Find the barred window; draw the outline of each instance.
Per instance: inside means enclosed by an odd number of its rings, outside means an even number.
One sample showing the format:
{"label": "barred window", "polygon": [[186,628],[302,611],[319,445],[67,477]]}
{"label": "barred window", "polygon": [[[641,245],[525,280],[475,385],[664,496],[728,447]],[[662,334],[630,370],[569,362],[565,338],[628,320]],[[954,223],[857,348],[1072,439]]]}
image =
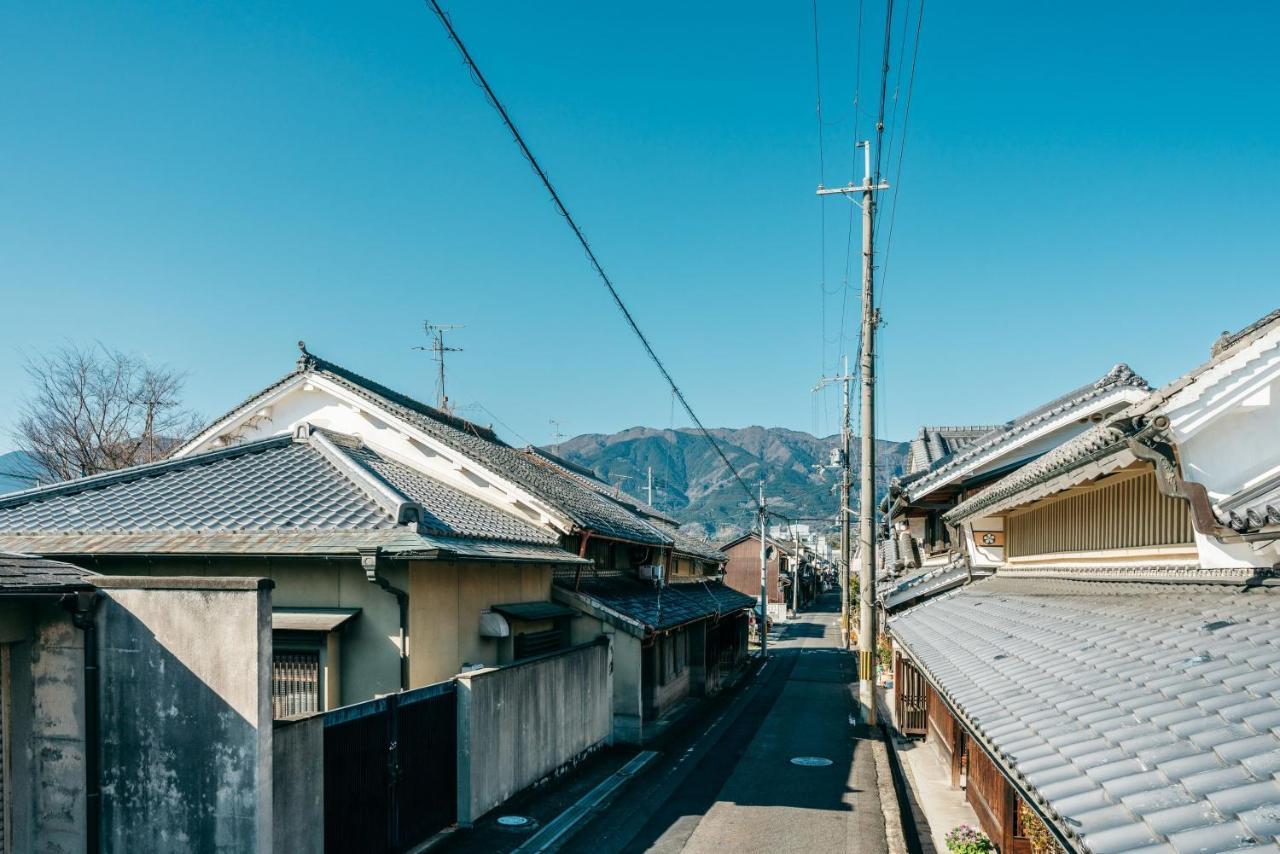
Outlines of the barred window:
{"label": "barred window", "polygon": [[277,719],[294,716],[312,714],[322,711],[319,653],[315,651],[282,651],[273,653],[272,670],[272,703],[273,717]]}

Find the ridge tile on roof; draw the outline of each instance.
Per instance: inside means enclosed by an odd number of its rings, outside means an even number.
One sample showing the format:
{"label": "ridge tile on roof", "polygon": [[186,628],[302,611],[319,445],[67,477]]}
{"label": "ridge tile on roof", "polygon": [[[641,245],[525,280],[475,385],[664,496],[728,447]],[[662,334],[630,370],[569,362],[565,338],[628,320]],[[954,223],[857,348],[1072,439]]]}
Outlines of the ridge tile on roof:
{"label": "ridge tile on roof", "polygon": [[912,494],[916,496],[924,494],[922,490],[933,487],[953,474],[967,464],[1004,447],[1029,430],[1081,406],[1101,396],[1123,388],[1132,388],[1150,392],[1148,383],[1124,363],[1118,363],[1105,375],[1095,382],[1089,383],[1019,416],[1000,428],[975,441],[940,465],[925,472],[921,476],[901,481],[910,484]]}

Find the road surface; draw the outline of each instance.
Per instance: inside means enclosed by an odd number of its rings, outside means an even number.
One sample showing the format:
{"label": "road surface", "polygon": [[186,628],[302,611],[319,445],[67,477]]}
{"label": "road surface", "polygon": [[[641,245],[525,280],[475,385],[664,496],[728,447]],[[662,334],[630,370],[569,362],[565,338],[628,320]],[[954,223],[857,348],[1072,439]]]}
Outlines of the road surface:
{"label": "road surface", "polygon": [[[614,803],[565,842],[561,850],[578,854],[611,854],[615,852],[662,852],[692,854],[749,854],[753,852],[887,852],[872,743],[861,739],[852,719],[856,703],[856,663],[853,656],[838,650],[838,594],[826,594],[814,610],[779,628],[777,643],[770,643],[770,659],[748,684],[713,709],[709,717],[691,721],[662,748],[662,758],[623,791]],[[831,763],[814,767],[791,763],[794,757],[818,757]]]}

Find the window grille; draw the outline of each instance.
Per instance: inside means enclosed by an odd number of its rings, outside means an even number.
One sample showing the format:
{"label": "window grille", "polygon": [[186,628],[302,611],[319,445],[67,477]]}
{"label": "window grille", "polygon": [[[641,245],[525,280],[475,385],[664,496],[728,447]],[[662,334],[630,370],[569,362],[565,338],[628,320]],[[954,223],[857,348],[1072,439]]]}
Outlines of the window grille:
{"label": "window grille", "polygon": [[277,719],[301,715],[315,714],[321,711],[319,652],[286,651],[273,653],[272,670],[272,701],[273,717]]}

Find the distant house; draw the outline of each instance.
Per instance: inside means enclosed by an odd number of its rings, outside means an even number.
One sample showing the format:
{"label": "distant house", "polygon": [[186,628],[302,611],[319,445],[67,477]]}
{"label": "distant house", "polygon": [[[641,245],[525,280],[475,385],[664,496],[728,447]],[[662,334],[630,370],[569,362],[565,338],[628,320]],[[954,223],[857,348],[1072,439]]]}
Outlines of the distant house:
{"label": "distant house", "polygon": [[[898,725],[926,737],[1002,851],[1030,851],[1029,828],[1041,823],[1067,851],[1233,851],[1272,843],[1280,829],[1280,674],[1280,596],[1275,584],[1280,548],[1280,310],[1215,343],[1208,361],[1167,385],[1097,419],[1072,439],[968,495],[943,517],[988,563],[991,576],[895,612],[887,622],[895,657]],[[992,530],[1004,533],[999,553],[981,547],[981,537]]]}
{"label": "distant house", "polygon": [[[753,531],[719,547],[728,557],[725,569],[724,581],[726,585],[758,601],[760,597],[761,576],[760,555],[760,534]],[[766,536],[767,564],[766,590],[768,598],[770,618],[777,620],[786,619],[790,600],[785,591],[784,578],[791,575],[798,563],[793,546]]]}
{"label": "distant house", "polygon": [[710,543],[681,531],[676,520],[599,480],[591,471],[542,450],[529,449],[544,464],[574,477],[579,483],[625,507],[670,541],[664,549],[648,550],[644,561],[631,568],[596,561],[588,568],[557,572],[554,597],[586,615],[572,625],[576,642],[600,633],[612,636],[614,652],[614,735],[618,740],[641,743],[659,731],[662,718],[683,700],[714,694],[741,665],[747,654],[747,609],[755,602],[721,583],[720,578],[728,556]]}

